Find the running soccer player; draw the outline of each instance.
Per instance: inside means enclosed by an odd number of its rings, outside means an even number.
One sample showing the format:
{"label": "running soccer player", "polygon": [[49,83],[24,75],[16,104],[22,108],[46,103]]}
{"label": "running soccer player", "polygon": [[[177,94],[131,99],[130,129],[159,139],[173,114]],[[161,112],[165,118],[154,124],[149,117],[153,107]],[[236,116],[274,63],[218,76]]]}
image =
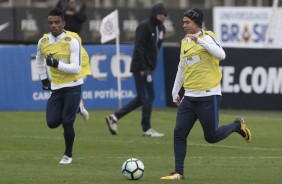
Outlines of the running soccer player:
{"label": "running soccer player", "polygon": [[[209,143],[216,143],[228,137],[231,133],[236,132],[240,134],[247,142],[251,141],[251,134],[241,117],[229,124],[218,127],[219,117],[218,113],[221,96],[221,88],[220,83],[222,75],[219,66],[219,61],[225,59],[225,52],[218,42],[214,33],[210,31],[206,31],[202,29],[204,14],[202,10],[197,8],[188,9],[188,10],[184,13],[183,20],[183,28],[186,33],[186,37],[182,40],[181,45],[180,59],[174,85],[172,92],[173,102],[178,106],[179,106],[176,119],[176,123],[174,131],[174,142],[175,170],[170,175],[162,177],[160,179],[169,180],[175,180],[184,179],[184,161],[186,156],[187,146],[187,138],[196,121],[199,120],[203,130],[205,140]],[[185,90],[184,96],[181,101],[178,93],[182,85]]]}
{"label": "running soccer player", "polygon": [[[58,128],[61,124],[64,130],[65,150],[62,158],[59,164],[70,164],[72,161],[72,154],[74,139],[75,138],[74,123],[79,106],[81,97],[81,88],[84,82],[83,79],[85,76],[90,74],[89,58],[87,53],[82,46],[80,37],[75,33],[64,30],[65,23],[63,12],[59,9],[52,9],[48,16],[48,24],[50,31],[50,33],[44,35],[38,42],[37,55],[36,59],[38,64],[39,75],[42,82],[42,88],[45,90],[51,90],[51,95],[47,102],[46,113],[46,120],[49,128]],[[51,83],[47,77],[46,65],[49,67],[51,76]]]}

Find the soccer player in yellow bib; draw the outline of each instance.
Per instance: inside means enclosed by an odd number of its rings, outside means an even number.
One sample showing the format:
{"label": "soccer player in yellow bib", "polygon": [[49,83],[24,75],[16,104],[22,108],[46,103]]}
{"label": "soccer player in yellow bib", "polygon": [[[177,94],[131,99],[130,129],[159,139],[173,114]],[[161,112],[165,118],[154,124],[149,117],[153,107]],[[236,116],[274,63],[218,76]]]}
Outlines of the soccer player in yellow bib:
{"label": "soccer player in yellow bib", "polygon": [[[91,73],[89,63],[89,58],[87,53],[82,46],[80,37],[75,33],[64,30],[65,23],[64,19],[64,15],[62,11],[58,9],[52,9],[48,16],[48,24],[50,31],[50,33],[44,35],[38,42],[37,54],[36,58],[40,77],[42,84],[42,88],[46,90],[51,90],[51,95],[47,102],[46,113],[46,120],[49,128],[58,128],[61,124],[64,130],[65,150],[62,158],[59,164],[70,164],[72,161],[72,152],[75,135],[74,127],[73,127],[78,110],[81,96],[81,87],[83,84],[83,78]],[[50,68],[51,79],[51,83],[47,76],[46,65]]]}
{"label": "soccer player in yellow bib", "polygon": [[[173,102],[179,107],[177,112],[176,123],[174,131],[174,142],[175,170],[170,175],[162,177],[160,179],[169,180],[173,180],[184,179],[184,161],[186,156],[187,146],[187,138],[193,126],[198,119],[203,129],[205,140],[209,143],[216,143],[224,139],[234,132],[239,133],[248,143],[251,139],[251,134],[244,122],[242,118],[235,119],[232,123],[218,127],[219,117],[219,107],[221,95],[221,88],[220,83],[222,75],[219,66],[219,61],[225,59],[225,52],[218,42],[213,32],[203,30],[202,25],[204,17],[204,14],[202,10],[197,8],[191,8],[184,13],[183,20],[183,27],[186,34],[185,38],[182,40],[181,45],[180,59],[172,93]],[[185,91],[184,96],[181,101],[178,94],[179,90],[183,86]]]}

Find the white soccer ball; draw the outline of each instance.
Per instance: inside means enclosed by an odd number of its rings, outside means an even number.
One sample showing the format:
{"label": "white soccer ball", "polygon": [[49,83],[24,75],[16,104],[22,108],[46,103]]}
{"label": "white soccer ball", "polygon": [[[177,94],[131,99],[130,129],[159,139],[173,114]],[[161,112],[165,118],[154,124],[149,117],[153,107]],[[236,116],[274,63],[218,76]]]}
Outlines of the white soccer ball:
{"label": "white soccer ball", "polygon": [[140,179],[143,175],[144,171],[144,164],[138,159],[134,158],[130,158],[123,163],[122,168],[122,172],[123,176],[129,180],[136,180]]}

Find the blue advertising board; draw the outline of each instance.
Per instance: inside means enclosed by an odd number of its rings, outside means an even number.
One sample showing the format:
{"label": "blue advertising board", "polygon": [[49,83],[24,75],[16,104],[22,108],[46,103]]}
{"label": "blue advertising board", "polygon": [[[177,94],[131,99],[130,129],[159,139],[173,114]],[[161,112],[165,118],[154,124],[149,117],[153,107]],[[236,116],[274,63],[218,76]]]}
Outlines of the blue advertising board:
{"label": "blue advertising board", "polygon": [[[0,110],[45,110],[46,102],[50,95],[50,92],[42,90],[34,55],[36,52],[36,45],[32,45],[30,46],[4,46],[0,47],[1,62],[0,73],[0,84],[1,88],[0,93]],[[86,77],[84,86],[83,87],[82,97],[87,109],[99,109],[116,108],[119,106],[117,77],[118,73],[116,50],[115,45],[86,45],[85,48],[89,55],[92,75]],[[133,51],[133,45],[122,45],[120,48],[120,68],[122,105],[124,105],[132,99],[136,94],[134,80],[130,71],[131,56]],[[158,66],[154,74],[155,96],[154,107],[165,107],[165,95],[162,48],[159,55]]]}

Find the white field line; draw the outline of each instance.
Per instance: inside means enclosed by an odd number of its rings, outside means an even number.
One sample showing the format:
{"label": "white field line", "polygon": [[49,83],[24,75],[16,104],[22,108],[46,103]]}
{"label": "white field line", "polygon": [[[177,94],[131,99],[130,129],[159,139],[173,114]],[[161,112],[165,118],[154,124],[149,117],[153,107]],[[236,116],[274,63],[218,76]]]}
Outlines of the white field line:
{"label": "white field line", "polygon": [[23,136],[13,135],[9,137],[14,138],[18,138],[23,139],[21,138],[28,139],[33,139],[48,140],[63,140],[63,136],[57,137],[56,136],[52,137],[35,136],[28,136],[30,135]]}
{"label": "white field line", "polygon": [[[224,157],[226,156],[220,157],[195,157],[191,156],[193,157],[188,156],[187,159],[282,159],[282,156],[280,157],[275,156],[271,157],[260,157],[262,156],[256,157],[242,157],[232,156]],[[141,158],[152,159],[162,159],[165,157],[142,157],[141,155]],[[107,158],[121,158],[123,159],[127,157],[104,157]],[[171,158],[173,158],[172,156]]]}
{"label": "white field line", "polygon": [[[210,147],[226,148],[235,149],[237,149],[253,150],[262,151],[278,151],[282,152],[282,148],[275,148],[257,147],[248,146],[250,147],[237,146],[233,146],[216,144],[200,144],[188,143],[188,146]],[[51,140],[63,140],[63,137],[50,137],[32,136],[10,136],[13,138],[27,138],[34,139]],[[100,140],[94,139],[96,140],[89,140],[94,142],[113,143],[123,143],[121,144],[128,143],[136,143],[136,141],[132,140]],[[171,145],[172,143],[172,141],[166,142],[162,142],[146,141],[142,141],[142,143],[147,144],[158,144]],[[245,144],[249,144],[251,143],[247,143]],[[89,141],[88,139],[87,141]]]}
{"label": "white field line", "polygon": [[[201,157],[203,156],[197,157],[189,156],[185,159],[217,159],[215,160],[222,159],[227,159],[232,160],[239,159],[256,160],[265,160],[278,159],[282,159],[282,155],[281,157],[277,156],[273,156],[267,157],[267,156],[249,157],[243,157],[231,156],[213,157]],[[172,159],[175,157],[160,157],[162,156],[151,157],[137,156],[134,158],[151,159]],[[129,158],[124,156],[108,157],[103,157],[93,156],[93,158],[97,158],[112,159],[118,159],[125,160]],[[90,157],[86,157],[88,158],[82,157],[75,157],[75,159],[82,160],[92,158]],[[39,157],[37,158],[34,159],[40,160],[44,158]],[[52,159],[58,160],[61,158],[57,157],[55,158]],[[46,159],[45,157],[44,159]]]}
{"label": "white field line", "polygon": [[[207,144],[198,144],[188,143],[188,147],[190,144],[190,146],[194,146],[209,147],[217,147],[224,148],[239,149],[249,149],[253,150],[268,151],[282,151],[282,148],[271,148],[255,147],[250,147],[234,146],[223,145]],[[247,142],[246,144],[248,144]]]}

